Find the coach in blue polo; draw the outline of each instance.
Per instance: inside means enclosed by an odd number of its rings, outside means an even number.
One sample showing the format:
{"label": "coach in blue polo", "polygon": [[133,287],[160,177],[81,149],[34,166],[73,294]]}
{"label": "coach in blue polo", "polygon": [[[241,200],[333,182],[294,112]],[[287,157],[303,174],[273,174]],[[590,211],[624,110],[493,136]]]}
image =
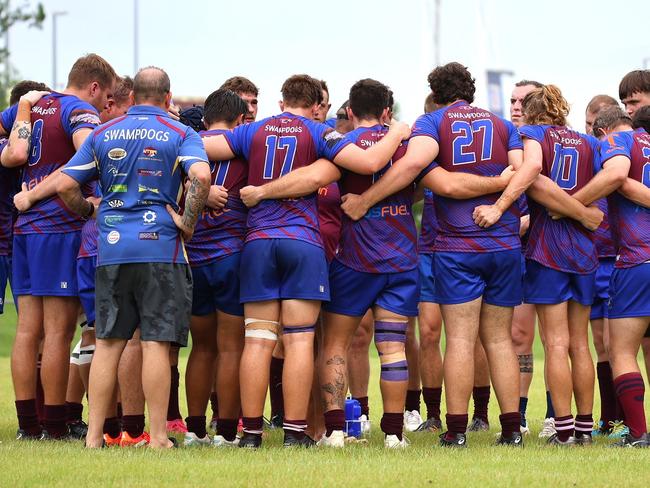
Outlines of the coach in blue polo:
{"label": "coach in blue polo", "polygon": [[[92,217],[96,208],[82,196],[81,185],[98,178],[102,196],[97,215],[99,232],[96,283],[96,327],[97,347],[91,368],[89,384],[89,426],[86,447],[101,447],[103,423],[115,385],[118,362],[124,346],[136,328],[140,327],[143,355],[142,381],[150,419],[150,447],[165,448],[172,446],[166,435],[166,412],[170,385],[169,348],[171,342],[186,344],[191,310],[192,283],[183,242],[190,237],[209,193],[210,171],[202,142],[194,130],[171,119],[167,114],[171,98],[169,77],[161,68],[147,67],[136,73],[132,95],[134,104],[125,115],[95,129],[78,152],[65,167],[57,191],[70,209],[84,216]],[[189,179],[182,215],[178,213],[183,176]]]}

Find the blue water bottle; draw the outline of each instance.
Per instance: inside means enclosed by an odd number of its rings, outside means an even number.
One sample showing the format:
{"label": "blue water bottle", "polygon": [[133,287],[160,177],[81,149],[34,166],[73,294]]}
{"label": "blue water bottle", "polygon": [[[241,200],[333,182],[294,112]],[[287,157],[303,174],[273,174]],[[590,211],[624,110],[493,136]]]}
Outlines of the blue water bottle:
{"label": "blue water bottle", "polygon": [[352,436],[357,438],[361,437],[362,432],[360,419],[361,413],[361,406],[357,399],[347,398],[345,402],[345,431],[347,436]]}

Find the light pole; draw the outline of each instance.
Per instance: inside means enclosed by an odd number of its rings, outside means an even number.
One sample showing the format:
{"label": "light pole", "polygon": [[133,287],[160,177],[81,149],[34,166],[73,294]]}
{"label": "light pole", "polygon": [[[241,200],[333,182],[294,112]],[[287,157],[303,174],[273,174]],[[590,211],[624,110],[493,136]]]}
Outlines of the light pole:
{"label": "light pole", "polygon": [[57,89],[57,17],[62,16],[68,13],[65,11],[56,11],[51,14],[52,16],[52,89],[55,90]]}
{"label": "light pole", "polygon": [[139,22],[138,15],[138,0],[134,0],[134,15],[133,38],[134,43],[133,50],[133,61],[134,63],[133,70],[134,76],[137,72],[139,67],[138,52],[138,26]]}

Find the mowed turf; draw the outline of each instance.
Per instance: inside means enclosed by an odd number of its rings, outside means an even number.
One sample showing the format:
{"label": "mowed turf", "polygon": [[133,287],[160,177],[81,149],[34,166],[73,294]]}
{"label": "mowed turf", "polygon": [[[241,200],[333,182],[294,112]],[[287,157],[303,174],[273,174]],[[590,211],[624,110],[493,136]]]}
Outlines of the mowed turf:
{"label": "mowed turf", "polygon": [[[541,345],[536,343],[535,374],[529,400],[529,422],[534,433],[527,437],[524,450],[492,446],[498,430],[498,410],[494,393],[490,405],[491,432],[469,435],[469,449],[459,451],[439,448],[436,435],[429,433],[407,434],[412,446],[403,451],[387,451],[383,449],[383,437],[379,429],[381,403],[378,386],[378,360],[373,350],[370,396],[373,429],[368,444],[349,446],[342,450],[289,450],[281,448],[282,432],[272,431],[266,436],[262,450],[251,452],[238,449],[216,450],[211,448],[179,449],[162,452],[139,449],[84,450],[82,442],[19,442],[14,440],[16,425],[9,356],[15,328],[15,311],[9,303],[0,319],[0,486],[181,486],[393,486],[557,486],[647,486],[650,479],[650,450],[607,449],[608,440],[598,440],[593,447],[564,449],[547,447],[537,436],[544,414],[545,398],[542,376]],[[185,349],[180,362],[183,373],[187,354]],[[182,411],[186,410],[183,390],[181,385]]]}

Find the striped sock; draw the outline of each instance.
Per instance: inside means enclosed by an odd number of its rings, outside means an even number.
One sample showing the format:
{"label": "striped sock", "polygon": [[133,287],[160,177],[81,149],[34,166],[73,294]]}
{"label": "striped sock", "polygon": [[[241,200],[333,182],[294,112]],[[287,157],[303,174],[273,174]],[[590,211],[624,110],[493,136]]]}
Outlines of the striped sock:
{"label": "striped sock", "polygon": [[577,415],[575,419],[575,431],[576,435],[586,435],[591,436],[592,431],[594,423],[592,414],[587,414],[583,415]]}
{"label": "striped sock", "polygon": [[307,427],[307,421],[303,419],[299,420],[293,420],[285,419],[283,423],[283,428],[285,435],[291,433],[295,438],[299,439],[303,439],[305,436],[305,431]]}
{"label": "striped sock", "polygon": [[557,432],[557,435],[560,441],[565,442],[574,434],[574,420],[572,415],[567,415],[569,416],[555,417],[555,428]]}

